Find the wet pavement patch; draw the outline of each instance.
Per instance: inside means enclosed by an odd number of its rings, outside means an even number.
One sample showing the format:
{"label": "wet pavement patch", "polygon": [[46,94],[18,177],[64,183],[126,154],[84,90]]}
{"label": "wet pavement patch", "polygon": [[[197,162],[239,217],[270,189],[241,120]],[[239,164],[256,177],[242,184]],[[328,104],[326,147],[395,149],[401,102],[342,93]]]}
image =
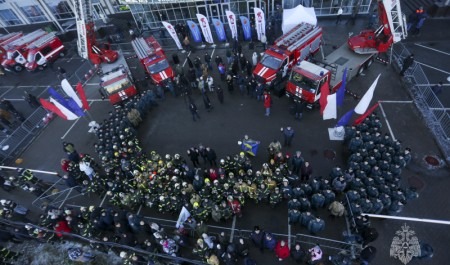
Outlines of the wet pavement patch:
{"label": "wet pavement patch", "polygon": [[324,157],[330,160],[334,160],[336,156],[336,152],[335,151],[330,149],[325,149],[323,153]]}
{"label": "wet pavement patch", "polygon": [[416,176],[411,176],[407,179],[409,186],[414,188],[418,191],[422,190],[425,186],[425,182],[418,177]]}

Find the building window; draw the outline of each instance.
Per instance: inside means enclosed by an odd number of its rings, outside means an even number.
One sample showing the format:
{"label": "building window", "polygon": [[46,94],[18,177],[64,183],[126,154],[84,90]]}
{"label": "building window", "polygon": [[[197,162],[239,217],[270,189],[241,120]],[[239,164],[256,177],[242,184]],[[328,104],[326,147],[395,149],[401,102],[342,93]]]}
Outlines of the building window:
{"label": "building window", "polygon": [[5,24],[9,26],[24,24],[22,22],[14,12],[10,9],[3,9],[5,10],[0,10],[0,17]]}
{"label": "building window", "polygon": [[56,19],[60,20],[74,18],[75,16],[66,0],[57,1],[53,0],[46,0],[46,2],[49,7],[56,18]]}
{"label": "building window", "polygon": [[38,6],[34,5],[35,6],[30,6],[20,7],[22,11],[27,17],[30,21],[31,22],[40,22],[47,21],[47,19],[40,8]]}

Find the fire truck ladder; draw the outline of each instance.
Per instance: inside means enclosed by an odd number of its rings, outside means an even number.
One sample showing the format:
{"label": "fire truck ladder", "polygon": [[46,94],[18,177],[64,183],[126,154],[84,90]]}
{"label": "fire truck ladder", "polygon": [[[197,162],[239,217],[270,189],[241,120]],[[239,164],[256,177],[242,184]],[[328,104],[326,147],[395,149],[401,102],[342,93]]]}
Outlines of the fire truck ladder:
{"label": "fire truck ladder", "polygon": [[30,44],[30,48],[36,48],[41,46],[49,42],[55,38],[56,34],[55,32],[52,32],[44,36],[43,37],[36,40]]}
{"label": "fire truck ladder", "polygon": [[303,45],[315,35],[318,33],[319,33],[323,30],[319,27],[316,27],[307,33],[300,39],[295,42],[288,47],[287,50],[292,51]]}
{"label": "fire truck ladder", "polygon": [[85,59],[89,59],[87,28],[87,24],[93,22],[92,15],[92,10],[91,0],[74,0],[76,18],[77,30],[78,37],[77,40],[78,52],[81,57]]}
{"label": "fire truck ladder", "polygon": [[147,57],[155,52],[155,49],[148,44],[145,40],[144,38],[135,38],[131,43],[139,59],[143,59]]}
{"label": "fire truck ladder", "polygon": [[4,35],[0,36],[0,43],[1,43],[10,39],[10,38],[14,38],[13,37],[20,34],[20,32],[14,32]]}
{"label": "fire truck ladder", "polygon": [[[406,19],[404,15],[401,11],[400,1],[395,1],[397,2],[393,5],[391,10],[387,13],[388,19],[391,23],[391,32],[393,35],[394,39],[394,43],[406,38],[407,36],[407,31],[405,27],[406,23]],[[391,1],[389,1],[383,0],[383,4],[385,8],[389,7],[385,5],[391,4]]]}
{"label": "fire truck ladder", "polygon": [[46,34],[45,30],[39,29],[20,38],[9,44],[8,47],[20,46],[24,44],[28,43]]}
{"label": "fire truck ladder", "polygon": [[289,46],[291,45],[308,33],[313,27],[313,25],[305,23],[302,23],[295,27],[283,36],[275,41],[275,45],[280,46],[284,45],[285,46]]}

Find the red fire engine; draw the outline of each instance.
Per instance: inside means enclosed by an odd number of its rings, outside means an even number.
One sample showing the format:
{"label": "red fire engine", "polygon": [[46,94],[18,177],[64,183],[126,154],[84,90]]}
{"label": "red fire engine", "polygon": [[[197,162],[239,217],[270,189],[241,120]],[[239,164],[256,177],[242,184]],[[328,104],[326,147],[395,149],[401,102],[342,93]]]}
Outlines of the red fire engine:
{"label": "red fire engine", "polygon": [[30,47],[28,45],[47,34],[46,32],[41,29],[39,29],[20,38],[10,43],[7,47],[7,58],[1,63],[4,69],[9,71],[14,70],[18,72],[22,71],[27,60],[26,60]]}
{"label": "red fire engine", "polygon": [[376,30],[372,29],[362,30],[359,35],[349,38],[348,43],[349,47],[355,52],[360,54],[377,53],[388,51],[392,44],[397,42],[406,37],[407,35],[404,25],[406,25],[406,18],[402,13],[400,3],[396,0],[378,0],[378,10],[380,25]]}
{"label": "red fire engine", "polygon": [[0,36],[0,64],[6,57],[6,48],[8,44],[14,41],[23,36],[24,35],[20,32],[16,32]]}
{"label": "red fire engine", "polygon": [[65,54],[64,46],[62,42],[56,35],[54,32],[52,32],[38,39],[29,45],[29,50],[27,58],[27,62],[25,66],[29,71],[33,71],[37,69],[42,71],[46,67],[49,62],[53,62],[59,57],[63,57]]}
{"label": "red fire engine", "polygon": [[109,98],[111,104],[116,104],[121,102],[127,99],[132,97],[137,94],[137,89],[133,83],[133,79],[131,73],[123,56],[119,56],[119,59],[115,63],[102,66],[102,73],[100,77],[101,94],[104,96]]}
{"label": "red fire engine", "polygon": [[118,58],[118,52],[111,50],[108,44],[106,44],[99,46],[96,41],[95,32],[95,26],[92,9],[93,8],[91,0],[73,0],[74,8],[76,17],[77,31],[78,36],[77,41],[78,52],[81,57],[87,59],[91,60],[92,64],[111,63],[115,62]]}
{"label": "red fire engine", "polygon": [[167,80],[173,80],[174,76],[174,72],[169,64],[164,52],[159,44],[153,36],[143,39],[145,38],[136,38],[131,42],[134,49],[141,63],[145,69],[146,73],[150,76],[153,82],[157,84],[163,84]]}
{"label": "red fire engine", "polygon": [[[363,71],[371,66],[377,57],[379,52],[385,51],[389,48],[392,43],[400,40],[406,37],[406,30],[405,30],[399,3],[395,3],[390,0],[383,0],[384,3],[379,2],[379,5],[392,7],[389,12],[383,8],[379,9],[379,16],[382,27],[389,27],[388,30],[381,31],[377,30],[380,34],[384,31],[382,39],[372,47],[372,38],[368,38],[368,45],[361,41],[366,35],[367,31],[363,31],[361,35],[349,38],[348,44],[346,43],[325,57],[323,62],[316,61],[312,62],[307,61],[303,61],[293,68],[290,74],[289,80],[286,85],[286,96],[300,100],[307,103],[309,108],[312,108],[313,104],[317,102],[320,97],[320,92],[323,85],[327,83],[331,91],[334,92],[340,88],[344,71],[347,68],[346,80],[349,81],[356,76],[361,75]],[[354,43],[358,42],[358,48]],[[382,40],[392,40],[386,42]],[[386,46],[389,42],[389,47]]]}
{"label": "red fire engine", "polygon": [[274,45],[268,48],[259,62],[254,69],[253,74],[258,82],[264,84],[273,82],[277,76],[277,72],[280,72],[281,76],[279,77],[285,77],[290,69],[298,62],[303,60],[319,51],[322,35],[322,27],[315,27],[310,24],[302,22],[291,30],[276,40],[275,40]]}

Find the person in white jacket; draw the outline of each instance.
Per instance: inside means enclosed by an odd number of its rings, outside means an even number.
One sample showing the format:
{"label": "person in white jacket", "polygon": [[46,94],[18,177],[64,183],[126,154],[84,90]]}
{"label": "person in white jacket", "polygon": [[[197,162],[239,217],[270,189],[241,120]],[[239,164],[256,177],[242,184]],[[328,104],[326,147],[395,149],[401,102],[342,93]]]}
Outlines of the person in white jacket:
{"label": "person in white jacket", "polygon": [[84,172],[89,178],[92,182],[92,179],[95,173],[93,168],[91,167],[89,162],[85,161],[80,161],[79,166],[80,171]]}
{"label": "person in white jacket", "polygon": [[258,61],[258,56],[257,52],[254,52],[252,56],[252,60],[253,66],[257,66],[256,65]]}
{"label": "person in white jacket", "polygon": [[207,235],[208,234],[204,233],[202,234],[202,238],[204,242],[208,247],[209,249],[213,249],[214,247],[214,243],[212,237]]}

